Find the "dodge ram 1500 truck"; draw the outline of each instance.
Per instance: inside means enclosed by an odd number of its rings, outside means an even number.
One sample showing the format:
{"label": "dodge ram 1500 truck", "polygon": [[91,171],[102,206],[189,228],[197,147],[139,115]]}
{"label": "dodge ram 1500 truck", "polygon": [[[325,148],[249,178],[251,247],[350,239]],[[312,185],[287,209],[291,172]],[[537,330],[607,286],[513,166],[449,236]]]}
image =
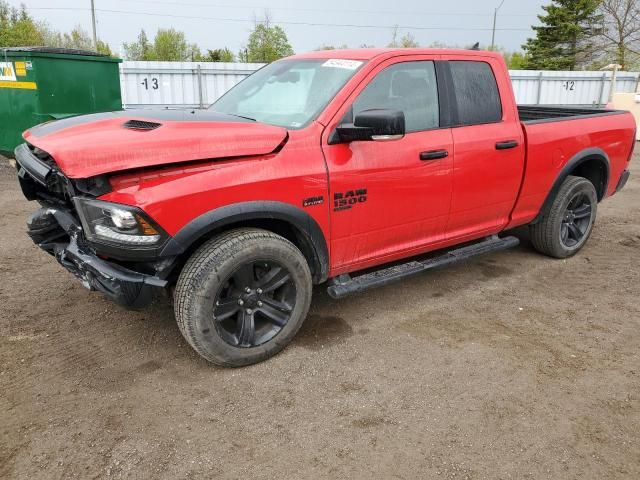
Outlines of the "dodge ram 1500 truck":
{"label": "dodge ram 1500 truck", "polygon": [[506,67],[499,54],[479,51],[415,49],[364,49],[314,52],[270,63],[237,85],[206,110],[130,110],[73,117],[36,126],[23,134],[26,142],[15,150],[20,185],[27,199],[39,201],[42,207],[28,219],[28,235],[89,289],[101,291],[123,305],[141,308],[162,290],[173,296],[177,324],[189,344],[208,361],[225,366],[243,366],[263,360],[282,350],[300,329],[310,306],[313,284],[327,283],[329,295],[338,298],[469,257],[514,246],[519,240],[500,233],[517,226],[530,225],[532,244],[538,251],[556,258],[567,258],[582,248],[592,231],[599,202],[624,187],[635,140],[635,121],[627,111],[517,106]]}

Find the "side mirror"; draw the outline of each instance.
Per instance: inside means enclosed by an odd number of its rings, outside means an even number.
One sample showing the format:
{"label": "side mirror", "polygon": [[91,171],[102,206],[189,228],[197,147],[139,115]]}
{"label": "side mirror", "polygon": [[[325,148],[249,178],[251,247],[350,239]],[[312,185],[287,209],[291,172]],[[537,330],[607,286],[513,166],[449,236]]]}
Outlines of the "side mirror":
{"label": "side mirror", "polygon": [[403,138],[405,134],[405,120],[404,113],[401,111],[382,109],[373,109],[363,111],[356,115],[353,124],[345,124],[339,125],[329,139],[329,144],[348,143],[355,141],[386,141],[397,140]]}

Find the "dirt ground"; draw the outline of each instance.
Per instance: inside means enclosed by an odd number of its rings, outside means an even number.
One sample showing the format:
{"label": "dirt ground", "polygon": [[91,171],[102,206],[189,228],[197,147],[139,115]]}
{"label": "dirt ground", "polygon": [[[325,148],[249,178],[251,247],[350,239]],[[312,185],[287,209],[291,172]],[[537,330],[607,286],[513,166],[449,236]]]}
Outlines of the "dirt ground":
{"label": "dirt ground", "polygon": [[634,176],[624,191],[600,205],[598,222],[590,242],[579,255],[564,262],[534,254],[523,235],[522,246],[340,301],[332,301],[321,287],[316,289],[310,317],[292,345],[274,359],[252,367],[232,370],[212,367],[192,352],[178,332],[170,306],[160,304],[145,312],[126,312],[95,293],[88,292],[52,259],[35,247],[24,233],[26,216],[36,207],[22,198],[12,169],[2,162],[0,174],[0,479],[126,478],[185,479],[195,478],[298,479],[306,478],[581,479],[640,478],[640,180]]}

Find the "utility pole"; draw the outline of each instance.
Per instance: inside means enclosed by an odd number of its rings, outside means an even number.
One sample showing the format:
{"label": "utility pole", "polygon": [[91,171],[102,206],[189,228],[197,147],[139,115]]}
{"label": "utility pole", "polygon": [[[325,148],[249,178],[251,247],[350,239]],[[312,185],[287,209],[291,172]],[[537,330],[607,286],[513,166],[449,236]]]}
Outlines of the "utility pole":
{"label": "utility pole", "polygon": [[500,4],[494,9],[493,23],[492,34],[491,45],[490,49],[494,51],[495,45],[495,39],[496,23],[498,10],[501,8],[504,3],[505,0],[502,0]]}
{"label": "utility pole", "polygon": [[91,0],[91,6],[92,24],[93,40],[94,48],[97,53],[98,50],[97,38],[96,27],[96,22],[95,9],[94,0]]}

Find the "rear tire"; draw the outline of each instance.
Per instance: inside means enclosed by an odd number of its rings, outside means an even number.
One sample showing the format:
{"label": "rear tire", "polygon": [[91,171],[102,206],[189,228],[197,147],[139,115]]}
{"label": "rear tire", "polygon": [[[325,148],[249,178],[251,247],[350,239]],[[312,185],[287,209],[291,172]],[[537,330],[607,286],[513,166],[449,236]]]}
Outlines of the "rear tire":
{"label": "rear tire", "polygon": [[174,306],[177,323],[184,337],[197,353],[212,363],[223,366],[238,367],[260,362],[280,352],[293,338],[300,328],[307,314],[311,302],[312,284],[310,269],[303,254],[289,241],[273,233],[259,229],[247,228],[227,232],[203,244],[186,263],[176,285]]}
{"label": "rear tire", "polygon": [[531,241],[535,249],[542,253],[555,258],[565,258],[575,255],[585,244],[591,234],[596,217],[597,209],[597,195],[594,185],[588,180],[582,177],[568,176],[562,184],[549,210],[539,222],[530,226]]}

